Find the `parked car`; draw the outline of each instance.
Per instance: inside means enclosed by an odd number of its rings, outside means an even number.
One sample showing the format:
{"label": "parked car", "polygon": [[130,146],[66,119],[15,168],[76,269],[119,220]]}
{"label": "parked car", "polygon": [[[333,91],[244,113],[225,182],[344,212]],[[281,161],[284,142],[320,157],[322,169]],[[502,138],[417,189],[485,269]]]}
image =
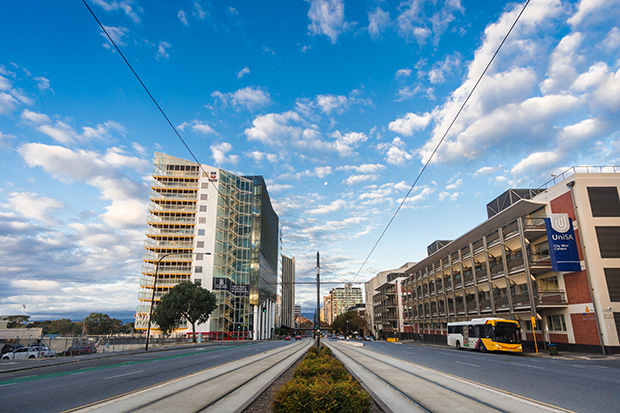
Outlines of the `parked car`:
{"label": "parked car", "polygon": [[302,337],[300,335],[296,335],[295,338],[295,340],[301,340]]}
{"label": "parked car", "polygon": [[97,352],[97,349],[91,344],[86,344],[84,345],[73,345],[66,350],[63,354],[65,356],[72,356],[88,354],[93,354]]}
{"label": "parked car", "polygon": [[24,347],[23,345],[16,343],[7,343],[2,347],[1,352],[0,354],[4,355],[5,354],[13,351],[19,348]]}
{"label": "parked car", "polygon": [[49,349],[48,345],[42,344],[44,345],[30,345],[27,347],[22,347],[18,348],[11,352],[8,352],[2,355],[2,360],[17,359],[32,359],[42,357],[53,357],[56,355],[55,351]]}
{"label": "parked car", "polygon": [[285,335],[284,340],[288,340],[286,341],[291,340],[291,337],[290,336],[286,336]]}
{"label": "parked car", "polygon": [[366,336],[365,339],[367,341],[374,341],[374,338],[371,336]]}

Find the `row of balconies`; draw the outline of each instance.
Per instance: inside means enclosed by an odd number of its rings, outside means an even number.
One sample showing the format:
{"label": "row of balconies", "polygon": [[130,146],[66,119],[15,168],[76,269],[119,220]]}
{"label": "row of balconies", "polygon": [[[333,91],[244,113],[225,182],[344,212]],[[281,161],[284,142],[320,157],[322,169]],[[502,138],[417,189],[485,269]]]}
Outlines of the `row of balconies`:
{"label": "row of balconies", "polygon": [[155,180],[151,182],[151,188],[154,190],[160,189],[173,190],[179,189],[180,190],[198,190],[198,180],[175,180],[167,179],[161,181]]}
{"label": "row of balconies", "polygon": [[152,202],[166,201],[168,202],[175,201],[194,202],[198,200],[197,193],[189,193],[169,192],[165,192],[151,191],[149,198]]}
{"label": "row of balconies", "polygon": [[195,235],[194,228],[175,228],[167,227],[169,228],[153,227],[148,227],[145,233],[148,236],[162,236],[181,237],[192,237]]}
{"label": "row of balconies", "polygon": [[148,214],[146,220],[147,224],[154,225],[175,225],[194,226],[196,220],[193,214],[189,216],[167,215],[154,215]]}
{"label": "row of balconies", "polygon": [[[168,265],[160,265],[156,272],[161,275],[169,275],[173,274],[186,275],[191,275],[192,271],[192,265],[173,265],[175,266]],[[142,267],[142,274],[148,275],[155,274],[156,270],[156,265],[152,264],[144,264]]]}
{"label": "row of balconies", "polygon": [[[182,277],[162,278],[158,277],[157,283],[157,287],[167,288],[171,288],[180,283],[186,281],[190,281],[190,277]],[[154,276],[145,276],[140,279],[139,285],[144,288],[151,289],[153,288]]]}
{"label": "row of balconies", "polygon": [[149,202],[148,207],[148,211],[152,213],[167,212],[175,212],[196,213],[196,203],[184,204],[179,203],[179,204],[174,203],[170,204],[161,204],[153,202]]}
{"label": "row of balconies", "polygon": [[194,244],[193,240],[189,241],[171,240],[164,241],[160,241],[152,239],[147,239],[144,243],[144,248],[159,249],[192,249]]}

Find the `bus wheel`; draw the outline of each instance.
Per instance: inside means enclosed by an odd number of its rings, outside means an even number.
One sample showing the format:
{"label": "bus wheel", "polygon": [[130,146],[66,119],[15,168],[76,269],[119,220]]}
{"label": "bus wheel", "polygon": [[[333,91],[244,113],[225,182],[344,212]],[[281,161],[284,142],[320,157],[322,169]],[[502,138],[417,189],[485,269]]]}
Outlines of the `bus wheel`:
{"label": "bus wheel", "polygon": [[455,345],[457,350],[460,350],[461,348],[461,346],[460,341],[457,340]]}
{"label": "bus wheel", "polygon": [[487,351],[487,349],[485,345],[481,342],[479,345],[479,351],[483,353],[486,353]]}

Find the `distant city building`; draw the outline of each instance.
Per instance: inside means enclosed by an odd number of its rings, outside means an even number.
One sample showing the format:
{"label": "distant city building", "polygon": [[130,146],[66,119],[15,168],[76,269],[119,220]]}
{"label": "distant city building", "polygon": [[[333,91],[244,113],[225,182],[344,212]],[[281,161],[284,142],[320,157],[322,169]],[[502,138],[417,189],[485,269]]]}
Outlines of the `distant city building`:
{"label": "distant city building", "polygon": [[295,305],[294,308],[295,313],[295,317],[301,316],[301,306],[299,305]]}
{"label": "distant city building", "polygon": [[333,323],[332,310],[331,299],[331,295],[323,296],[322,321],[330,325]]}
{"label": "distant city building", "polygon": [[[207,323],[195,326],[197,333],[215,338],[222,338],[232,335],[256,339],[269,338],[274,327],[278,260],[278,217],[273,210],[264,180],[261,176],[238,176],[223,170],[155,152],[154,168],[147,222],[144,261],[135,328],[143,331],[148,328],[150,305],[156,275],[155,302],[159,301],[164,294],[181,282],[192,281],[215,293],[218,303]],[[187,324],[182,324],[177,332],[189,333]]]}
{"label": "distant city building", "polygon": [[338,316],[346,312],[351,307],[355,306],[356,304],[363,303],[362,292],[361,288],[357,287],[352,287],[352,283],[346,283],[344,287],[333,288],[330,292],[331,300],[331,312],[332,322]]}
{"label": "distant city building", "polygon": [[282,312],[281,325],[288,327],[293,327],[295,320],[295,259],[282,255]]}

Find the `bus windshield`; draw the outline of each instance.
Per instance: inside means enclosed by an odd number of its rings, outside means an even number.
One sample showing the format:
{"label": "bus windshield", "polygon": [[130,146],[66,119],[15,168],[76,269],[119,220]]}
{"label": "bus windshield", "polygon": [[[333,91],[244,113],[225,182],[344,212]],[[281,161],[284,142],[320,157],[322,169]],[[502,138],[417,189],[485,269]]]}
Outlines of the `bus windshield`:
{"label": "bus windshield", "polygon": [[498,322],[495,327],[495,341],[503,343],[520,343],[521,341],[519,331],[516,324],[512,323]]}

